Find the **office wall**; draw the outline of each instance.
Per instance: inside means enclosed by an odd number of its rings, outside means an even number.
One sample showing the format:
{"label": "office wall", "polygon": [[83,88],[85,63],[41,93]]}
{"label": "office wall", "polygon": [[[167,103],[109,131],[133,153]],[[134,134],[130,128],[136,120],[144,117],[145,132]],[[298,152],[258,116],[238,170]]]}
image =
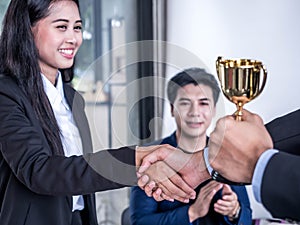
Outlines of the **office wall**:
{"label": "office wall", "polygon": [[[300,28],[299,24],[300,18],[300,0],[253,0],[249,1],[243,0],[209,0],[168,0],[168,24],[167,39],[169,44],[174,45],[182,49],[181,52],[189,52],[191,56],[190,62],[185,58],[181,58],[186,62],[182,65],[177,66],[171,65],[168,70],[168,77],[172,76],[180,67],[201,66],[201,62],[211,73],[216,74],[215,65],[215,61],[219,55],[228,58],[250,58],[261,60],[267,68],[268,72],[267,82],[264,90],[262,94],[244,107],[255,112],[262,116],[265,122],[300,107],[300,101],[298,98],[300,95],[300,76],[299,72],[300,62]],[[167,135],[174,127],[174,122],[170,115],[168,105],[166,104],[164,128],[164,135]],[[225,114],[233,113],[235,109],[234,105],[227,100],[223,100],[220,115]],[[262,207],[253,202],[254,212],[254,216],[269,216]],[[169,51],[169,57],[174,57],[172,47]],[[196,56],[199,60],[197,65],[197,60],[191,59]],[[182,57],[178,53],[176,57]]]}

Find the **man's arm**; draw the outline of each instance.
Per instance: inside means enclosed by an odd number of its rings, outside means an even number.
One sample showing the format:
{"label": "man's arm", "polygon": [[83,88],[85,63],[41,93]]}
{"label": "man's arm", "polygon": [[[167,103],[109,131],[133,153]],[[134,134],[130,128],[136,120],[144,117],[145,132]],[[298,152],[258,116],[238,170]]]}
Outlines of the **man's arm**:
{"label": "man's arm", "polygon": [[266,125],[271,135],[275,145],[274,149],[280,149],[277,153],[267,149],[273,149],[272,142],[270,144],[270,137],[263,124],[261,119],[256,115],[244,110],[244,116],[243,121],[236,121],[232,118],[227,117],[220,120],[210,139],[212,144],[210,146],[210,161],[213,167],[225,177],[236,182],[253,182],[254,189],[258,187],[256,196],[261,196],[262,203],[271,213],[274,217],[286,219],[300,220],[299,207],[300,209],[300,157],[292,154],[283,153],[281,150],[300,154],[300,125],[300,113],[298,110],[292,113],[277,119]]}
{"label": "man's arm", "polygon": [[266,124],[267,129],[270,134],[274,144],[274,148],[284,152],[293,154],[298,155],[300,155],[299,147],[300,145],[300,125],[299,127],[300,121],[300,110],[297,110],[277,118]]}
{"label": "man's arm", "polygon": [[261,196],[263,205],[267,208],[274,217],[281,218],[287,220],[296,220],[300,221],[300,215],[299,211],[300,207],[300,157],[290,154],[282,152],[279,152],[272,157],[267,165],[263,175],[262,183],[261,188]]}
{"label": "man's arm", "polygon": [[272,149],[273,145],[272,140],[263,123],[262,119],[257,115],[244,110],[243,113],[243,121],[236,121],[233,116],[228,116],[223,118],[218,121],[215,130],[210,134],[209,151],[209,160],[212,167],[224,177],[232,181],[242,183],[251,183],[255,167],[258,159],[262,153],[268,149]]}
{"label": "man's arm", "polygon": [[300,110],[296,110],[281,117],[277,118],[266,124],[266,127],[271,136],[274,143],[274,148],[280,150],[278,153],[273,155],[266,166],[262,177],[261,192],[260,192],[263,205],[269,210],[274,217],[282,218],[285,219],[300,220],[299,207],[300,209],[300,187],[300,140]]}
{"label": "man's arm", "polygon": [[267,165],[268,164],[271,157],[279,151],[277,150],[271,149],[266,151],[265,151],[259,158],[255,168],[252,180],[252,187],[254,196],[256,200],[260,203],[261,203],[261,186],[264,172]]}

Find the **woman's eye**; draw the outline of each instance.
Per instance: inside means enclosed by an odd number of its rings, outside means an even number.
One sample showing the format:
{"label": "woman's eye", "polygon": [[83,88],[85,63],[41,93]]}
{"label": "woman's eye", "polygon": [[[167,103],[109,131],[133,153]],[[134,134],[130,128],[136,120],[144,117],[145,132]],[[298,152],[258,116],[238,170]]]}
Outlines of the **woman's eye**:
{"label": "woman's eye", "polygon": [[74,30],[81,31],[82,30],[82,26],[76,26],[75,25]]}
{"label": "woman's eye", "polygon": [[59,25],[61,26],[57,26],[58,29],[63,30],[67,30],[67,26],[63,25]]}

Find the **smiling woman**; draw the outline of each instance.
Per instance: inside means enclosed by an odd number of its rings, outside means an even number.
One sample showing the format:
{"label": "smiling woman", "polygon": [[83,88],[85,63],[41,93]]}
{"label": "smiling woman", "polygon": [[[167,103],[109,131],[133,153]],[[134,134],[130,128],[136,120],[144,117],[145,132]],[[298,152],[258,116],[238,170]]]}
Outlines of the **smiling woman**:
{"label": "smiling woman", "polygon": [[39,53],[39,64],[42,72],[54,85],[56,81],[58,68],[63,69],[69,68],[73,66],[75,56],[82,43],[82,21],[80,17],[78,6],[74,1],[58,1],[50,5],[49,10],[49,15],[46,17],[40,20],[32,27],[35,43]]}
{"label": "smiling woman", "polygon": [[95,192],[136,184],[136,162],[139,158],[138,154],[130,147],[93,153],[89,127],[84,110],[84,100],[67,82],[72,80],[74,59],[82,42],[82,23],[79,11],[79,4],[77,0],[11,0],[6,12],[4,19],[0,42],[0,191],[0,225],[16,224],[73,225],[86,224],[97,225],[95,201]]}
{"label": "smiling woman", "polygon": [[[142,119],[143,124],[136,122],[139,115],[138,110],[132,110],[131,105],[136,102],[138,91],[138,86],[127,88],[126,83],[136,79],[140,73],[137,73],[137,65],[126,66],[124,60],[127,56],[127,52],[117,50],[113,52],[112,57],[107,60],[103,60],[109,57],[101,57],[109,51],[129,42],[133,42],[137,40],[138,22],[143,20],[137,21],[138,0],[116,0],[112,1],[100,0],[79,0],[80,8],[80,14],[82,22],[82,30],[83,42],[76,55],[76,61],[74,65],[74,79],[70,79],[73,73],[69,73],[70,69],[60,70],[63,74],[62,78],[68,81],[72,81],[69,84],[82,94],[86,103],[87,118],[91,125],[102,125],[97,128],[91,127],[91,134],[93,141],[93,149],[100,149],[115,148],[119,147],[121,142],[124,145],[131,145],[137,143],[140,131],[140,126],[144,125],[144,120]],[[128,205],[128,187],[116,190],[96,193],[96,205],[98,218],[98,223],[104,224],[111,224],[106,221],[113,221],[113,224],[118,224],[122,210]],[[34,84],[35,80],[31,81],[23,75],[32,73],[27,70],[30,65],[38,63],[30,63],[23,54],[19,57],[24,59],[25,66],[21,66],[20,72],[25,78],[23,84],[27,80]],[[16,22],[13,28],[19,27],[21,29],[28,25],[27,19],[20,18],[21,12],[16,15],[11,17]],[[19,39],[14,39],[16,43],[20,44],[20,47],[14,47],[13,53],[22,52],[25,47],[24,43],[26,35],[18,34]],[[0,0],[0,16],[1,24],[9,4],[12,0]],[[46,129],[55,131],[50,124],[48,113],[40,113],[45,120],[44,124]],[[40,2],[35,0],[27,1],[23,1],[23,11],[27,8],[24,2],[36,3],[40,5],[40,9],[44,9],[46,0]],[[33,105],[37,102],[41,102],[48,103],[44,97],[41,101],[36,91],[32,96]],[[94,70],[88,70],[97,59],[101,67]],[[36,22],[36,16],[41,16],[33,10],[32,22]],[[107,21],[120,21],[119,27],[112,23],[107,24]],[[29,91],[38,89],[35,85],[24,89]],[[111,85],[107,78],[112,78],[117,85]],[[119,73],[115,74],[116,66],[123,68]],[[53,139],[51,135],[47,133],[47,137],[54,140],[53,143],[60,143]],[[117,98],[121,89],[124,97]],[[129,112],[133,120],[129,123],[128,116]],[[144,7],[150,12],[152,7]],[[99,92],[103,97],[99,99]],[[108,102],[108,95],[112,101]],[[13,66],[16,70],[20,67]],[[27,53],[32,52],[28,48]],[[35,6],[31,8],[35,11]],[[118,80],[122,82],[120,86]],[[148,15],[143,12],[142,15]],[[122,199],[121,203],[118,199]],[[80,82],[81,85],[76,85]]]}

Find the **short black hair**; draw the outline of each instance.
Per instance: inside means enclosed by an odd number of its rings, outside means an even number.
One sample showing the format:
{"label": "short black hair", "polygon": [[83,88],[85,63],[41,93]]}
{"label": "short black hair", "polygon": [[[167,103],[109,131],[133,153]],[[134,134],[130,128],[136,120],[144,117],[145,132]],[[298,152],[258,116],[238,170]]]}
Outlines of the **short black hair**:
{"label": "short black hair", "polygon": [[177,74],[169,80],[167,87],[167,95],[170,103],[173,104],[176,98],[178,89],[186,85],[190,84],[194,84],[195,86],[201,84],[209,86],[212,90],[213,94],[214,106],[217,102],[219,97],[220,91],[220,89],[217,81],[213,75],[209,73],[204,69],[196,67],[192,67],[194,68],[189,68],[182,71]]}

